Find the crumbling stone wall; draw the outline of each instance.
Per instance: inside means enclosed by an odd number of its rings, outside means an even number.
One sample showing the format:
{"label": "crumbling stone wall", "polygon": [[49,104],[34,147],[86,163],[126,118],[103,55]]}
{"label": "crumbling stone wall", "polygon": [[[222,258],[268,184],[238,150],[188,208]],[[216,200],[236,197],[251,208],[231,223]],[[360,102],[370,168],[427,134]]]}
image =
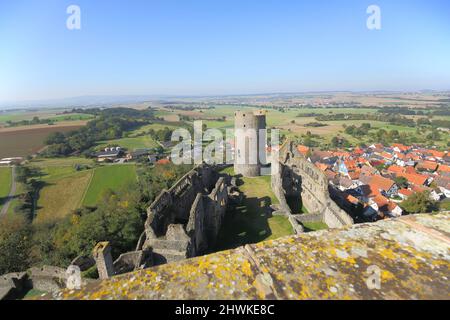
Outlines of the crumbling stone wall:
{"label": "crumbling stone wall", "polygon": [[204,254],[214,245],[225,213],[228,200],[226,177],[221,177],[216,167],[202,164],[189,172],[169,189],[162,191],[152,204],[147,211],[147,219],[145,225],[145,240],[142,247],[144,250],[153,249],[153,261],[155,265],[162,264]]}
{"label": "crumbling stone wall", "polygon": [[322,222],[326,223],[331,229],[353,224],[353,219],[331,199],[328,189],[328,181],[324,174],[313,164],[308,161],[295,150],[293,142],[287,142],[280,150],[280,162],[274,166],[274,173],[272,176],[272,187],[276,195],[280,202],[280,206],[291,215],[291,211],[286,201],[286,197],[300,195],[303,204],[311,214],[320,213],[322,218]]}

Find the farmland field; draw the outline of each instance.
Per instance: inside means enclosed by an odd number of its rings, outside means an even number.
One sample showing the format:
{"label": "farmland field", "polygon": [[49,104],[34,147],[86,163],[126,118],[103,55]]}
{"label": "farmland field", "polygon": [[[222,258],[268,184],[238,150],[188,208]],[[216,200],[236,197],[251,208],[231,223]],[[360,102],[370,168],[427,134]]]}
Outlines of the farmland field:
{"label": "farmland field", "polygon": [[34,154],[44,147],[44,141],[50,133],[59,131],[62,132],[66,132],[78,129],[83,125],[79,123],[75,122],[72,124],[65,123],[61,125],[50,125],[30,126],[0,129],[0,158],[11,157],[23,157]]}
{"label": "farmland field", "polygon": [[43,119],[50,119],[56,122],[67,121],[72,121],[89,120],[94,118],[94,116],[89,114],[74,113],[70,114],[66,114],[53,116],[40,118]]}
{"label": "farmland field", "polygon": [[152,129],[156,131],[161,130],[165,128],[174,129],[179,128],[180,126],[174,123],[169,123],[171,122],[167,123],[154,123],[147,125],[145,125],[131,132],[130,131],[130,136],[133,136],[141,134],[146,132]]}
{"label": "farmland field", "polygon": [[48,167],[45,171],[46,175],[42,178],[46,185],[40,190],[37,206],[37,214],[34,223],[40,223],[54,221],[64,217],[72,211],[80,206],[84,192],[88,186],[94,170],[88,170],[77,172],[71,167]]}
{"label": "farmland field", "polygon": [[83,200],[83,205],[88,206],[95,206],[107,189],[117,190],[126,185],[135,182],[137,178],[135,165],[107,165],[95,169],[94,174],[90,183],[87,191]]}
{"label": "farmland field", "polygon": [[135,151],[133,150],[139,149],[154,148],[158,146],[158,144],[152,137],[148,135],[136,137],[130,137],[99,142],[97,149],[102,149],[108,145],[115,144],[130,151]]}
{"label": "farmland field", "polygon": [[40,111],[30,111],[12,112],[0,113],[0,124],[5,124],[7,121],[16,122],[24,120],[30,120],[37,116],[40,120],[46,119],[51,119],[55,121],[69,121],[86,120],[91,119],[95,116],[89,114],[77,113],[71,113],[61,114],[62,110],[44,110]]}
{"label": "farmland field", "polygon": [[11,168],[7,167],[0,167],[0,208],[2,207],[5,199],[9,194],[11,186],[12,173]]}
{"label": "farmland field", "polygon": [[68,157],[64,158],[36,158],[30,161],[30,165],[41,168],[54,167],[72,167],[75,165],[93,165],[95,162],[91,159],[89,159],[81,157]]}

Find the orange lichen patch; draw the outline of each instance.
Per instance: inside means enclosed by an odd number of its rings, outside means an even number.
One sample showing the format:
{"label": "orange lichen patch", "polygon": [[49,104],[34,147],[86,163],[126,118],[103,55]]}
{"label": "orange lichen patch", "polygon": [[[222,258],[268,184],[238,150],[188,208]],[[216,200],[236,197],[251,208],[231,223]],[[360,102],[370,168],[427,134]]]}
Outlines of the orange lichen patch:
{"label": "orange lichen patch", "polygon": [[[450,257],[450,214],[415,215],[393,220],[384,220],[379,222],[286,237],[170,264],[139,271],[88,284],[80,290],[64,291],[43,298],[68,299],[449,299]],[[367,285],[372,270],[379,270],[380,288],[375,290]]]}

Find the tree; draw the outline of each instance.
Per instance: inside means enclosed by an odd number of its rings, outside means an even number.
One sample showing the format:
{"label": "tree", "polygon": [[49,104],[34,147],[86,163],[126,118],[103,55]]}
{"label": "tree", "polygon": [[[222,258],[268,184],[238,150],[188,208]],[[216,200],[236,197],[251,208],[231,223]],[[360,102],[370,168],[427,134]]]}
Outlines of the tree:
{"label": "tree", "polygon": [[395,183],[401,188],[406,188],[408,185],[408,181],[405,177],[399,176],[398,176],[394,178]]}
{"label": "tree", "polygon": [[64,142],[65,138],[64,134],[60,132],[53,132],[55,133],[50,133],[46,139],[44,141],[45,144],[48,145],[56,144],[60,144]]}
{"label": "tree", "polygon": [[107,192],[96,208],[84,208],[77,210],[55,226],[43,225],[36,226],[36,231],[34,237],[36,248],[43,262],[54,265],[68,266],[71,260],[80,255],[90,255],[94,247],[98,242],[107,241],[111,242],[113,258],[117,258],[121,253],[133,250],[143,229],[143,223],[140,204],[140,195],[135,186],[127,186],[123,191],[115,193],[111,191]]}
{"label": "tree", "polygon": [[15,215],[11,217],[7,216],[0,218],[0,274],[23,271],[30,266],[31,235],[31,229],[25,218],[19,215]]}
{"label": "tree", "polygon": [[425,191],[423,192],[417,192],[408,197],[408,198],[400,203],[400,205],[403,209],[409,213],[429,213],[438,209],[438,205],[436,201],[430,199],[430,191]]}

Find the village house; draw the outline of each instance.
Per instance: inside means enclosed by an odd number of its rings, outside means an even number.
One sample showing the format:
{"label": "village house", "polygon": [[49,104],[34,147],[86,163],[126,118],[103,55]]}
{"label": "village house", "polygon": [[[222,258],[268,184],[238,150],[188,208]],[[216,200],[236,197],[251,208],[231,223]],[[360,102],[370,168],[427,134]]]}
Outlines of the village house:
{"label": "village house", "polygon": [[[384,146],[380,144],[374,144],[366,148],[358,147],[349,152],[340,150],[334,151],[313,151],[306,147],[299,145],[298,150],[304,153],[308,150],[310,162],[314,163],[316,167],[323,171],[330,184],[330,189],[333,190],[341,205],[347,210],[354,210],[359,206],[363,206],[363,215],[362,219],[370,221],[388,217],[397,217],[402,215],[402,210],[397,202],[408,199],[413,193],[428,191],[431,199],[438,201],[449,196],[450,180],[450,158],[447,152],[407,146],[399,143],[395,143],[390,146]],[[395,182],[398,177],[404,177],[406,181],[400,186]]]}
{"label": "village house", "polygon": [[97,158],[97,162],[113,161],[119,158],[124,153],[121,147],[108,147],[101,151],[94,154]]}
{"label": "village house", "polygon": [[439,177],[441,176],[434,178],[434,181],[440,190],[444,195],[446,198],[450,198],[450,177]]}
{"label": "village house", "polygon": [[0,166],[8,166],[20,164],[23,160],[23,158],[21,157],[10,157],[8,158],[4,158],[0,160]]}
{"label": "village house", "polygon": [[435,172],[436,171],[438,167],[438,163],[431,161],[423,160],[425,161],[419,161],[417,164],[416,169],[420,171],[422,171]]}
{"label": "village house", "polygon": [[392,197],[397,194],[398,190],[398,187],[394,181],[390,179],[383,177],[380,175],[373,175],[371,179],[369,183],[369,184],[373,190],[376,190],[381,193],[387,196],[388,197]]}

